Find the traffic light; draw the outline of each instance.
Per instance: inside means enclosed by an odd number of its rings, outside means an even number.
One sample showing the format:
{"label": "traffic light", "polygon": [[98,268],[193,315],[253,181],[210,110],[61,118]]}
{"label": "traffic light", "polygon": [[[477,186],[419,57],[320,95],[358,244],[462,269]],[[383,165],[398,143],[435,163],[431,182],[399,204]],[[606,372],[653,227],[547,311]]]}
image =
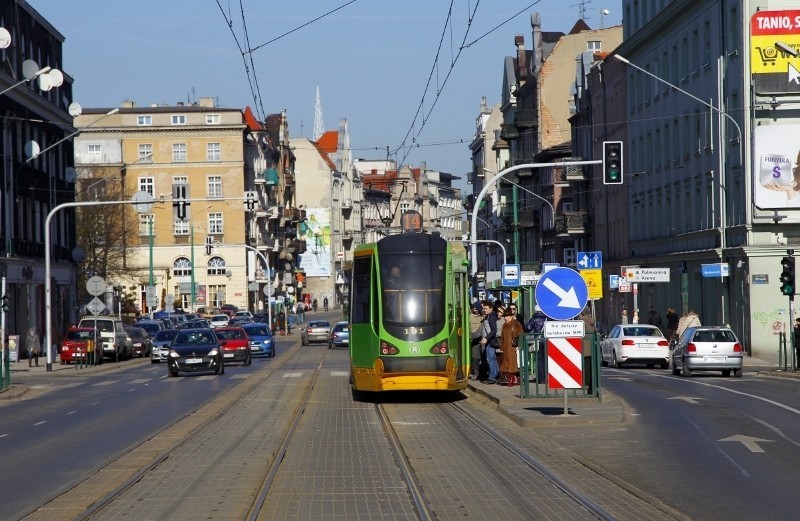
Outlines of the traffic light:
{"label": "traffic light", "polygon": [[623,165],[622,161],[623,145],[622,141],[605,141],[603,144],[603,183],[607,185],[614,184],[623,184]]}
{"label": "traffic light", "polygon": [[2,312],[9,312],[10,310],[10,297],[7,295],[3,295],[2,298]]}
{"label": "traffic light", "polygon": [[792,301],[794,299],[795,291],[795,260],[793,256],[786,256],[781,259],[782,272],[780,276],[782,294],[789,296]]}
{"label": "traffic light", "polygon": [[205,252],[207,256],[211,256],[213,247],[214,243],[213,241],[214,241],[213,237],[209,236],[206,238],[205,245]]}
{"label": "traffic light", "polygon": [[254,191],[245,191],[245,197],[244,201],[248,211],[253,212],[256,208],[258,197],[258,193]]}

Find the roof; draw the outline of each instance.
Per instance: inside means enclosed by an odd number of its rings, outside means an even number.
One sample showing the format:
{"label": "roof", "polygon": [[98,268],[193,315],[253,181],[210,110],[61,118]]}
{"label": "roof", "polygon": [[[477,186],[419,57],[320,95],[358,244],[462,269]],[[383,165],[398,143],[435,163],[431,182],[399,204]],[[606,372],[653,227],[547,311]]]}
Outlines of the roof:
{"label": "roof", "polygon": [[322,151],[328,154],[334,153],[337,151],[338,143],[338,131],[326,131],[316,142],[317,147]]}

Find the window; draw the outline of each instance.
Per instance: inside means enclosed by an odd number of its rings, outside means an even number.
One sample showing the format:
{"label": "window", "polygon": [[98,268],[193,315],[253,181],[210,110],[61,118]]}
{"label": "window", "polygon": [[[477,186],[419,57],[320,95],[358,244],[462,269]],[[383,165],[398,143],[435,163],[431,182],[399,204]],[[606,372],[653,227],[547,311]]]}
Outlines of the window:
{"label": "window", "polygon": [[221,161],[221,144],[218,142],[208,142],[207,145],[207,161]]}
{"label": "window", "polygon": [[188,236],[190,231],[189,226],[190,226],[188,221],[184,221],[176,220],[174,223],[174,236]]}
{"label": "window", "polygon": [[152,124],[152,116],[150,115],[138,115],[137,118],[137,125],[142,126],[151,126]]}
{"label": "window", "polygon": [[600,41],[588,41],[587,44],[587,50],[590,51],[600,51],[602,48],[602,42]]}
{"label": "window", "polygon": [[570,265],[575,264],[576,260],[576,253],[575,248],[563,248],[563,262],[566,267]]}
{"label": "window", "polygon": [[208,217],[208,230],[209,234],[216,235],[223,235],[223,213],[210,213]]}
{"label": "window", "polygon": [[152,144],[138,144],[138,162],[143,163],[151,163],[152,161],[153,148]]}
{"label": "window", "polygon": [[187,184],[188,186],[188,177],[186,176],[181,175],[177,176],[173,176],[172,180],[173,184]]}
{"label": "window", "polygon": [[87,150],[89,155],[99,156],[102,152],[102,145],[100,144],[88,144],[88,148]]}
{"label": "window", "polygon": [[192,265],[190,260],[184,257],[180,257],[174,261],[173,266],[173,276],[177,277],[182,276],[191,276],[192,272]]}
{"label": "window", "polygon": [[186,143],[174,143],[172,146],[172,150],[173,162],[186,162],[187,158],[187,150]]}
{"label": "window", "polygon": [[154,229],[154,214],[139,214],[139,236],[150,236],[151,232],[151,223]]}
{"label": "window", "polygon": [[222,180],[221,176],[208,176],[208,198],[222,198]]}
{"label": "window", "polygon": [[143,191],[148,193],[154,195],[154,177],[139,177],[138,180],[138,187],[139,191]]}
{"label": "window", "polygon": [[226,303],[226,285],[208,285],[208,304],[219,308],[221,306]]}
{"label": "window", "polygon": [[218,114],[206,114],[205,117],[206,124],[211,125],[215,125],[220,124],[220,115]]}
{"label": "window", "polygon": [[185,125],[186,123],[186,116],[184,115],[172,115],[171,118],[171,124],[174,125]]}
{"label": "window", "polygon": [[225,275],[227,270],[226,269],[226,264],[223,258],[216,256],[210,258],[207,264],[207,275]]}

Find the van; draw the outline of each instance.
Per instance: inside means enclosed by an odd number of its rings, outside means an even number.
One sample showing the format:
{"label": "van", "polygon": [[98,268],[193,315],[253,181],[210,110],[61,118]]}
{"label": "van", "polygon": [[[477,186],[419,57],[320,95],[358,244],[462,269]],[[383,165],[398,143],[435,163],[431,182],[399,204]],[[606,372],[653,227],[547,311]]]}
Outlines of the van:
{"label": "van", "polygon": [[111,317],[83,317],[79,323],[79,327],[84,327],[95,328],[100,331],[100,335],[104,357],[112,359],[116,362],[129,359],[132,355],[128,341],[128,337],[124,329],[124,324],[120,319]]}

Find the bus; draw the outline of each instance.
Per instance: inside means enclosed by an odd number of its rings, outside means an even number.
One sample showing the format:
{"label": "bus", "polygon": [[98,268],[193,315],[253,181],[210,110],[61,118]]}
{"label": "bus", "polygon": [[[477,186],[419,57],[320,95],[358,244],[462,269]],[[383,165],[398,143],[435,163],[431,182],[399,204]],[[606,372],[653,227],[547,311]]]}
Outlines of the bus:
{"label": "bus", "polygon": [[351,383],[354,392],[411,391],[454,391],[466,388],[469,374],[470,354],[468,281],[466,248],[460,243],[447,241],[438,234],[411,231],[387,236],[374,243],[359,245],[354,252],[350,291],[350,343]]}

